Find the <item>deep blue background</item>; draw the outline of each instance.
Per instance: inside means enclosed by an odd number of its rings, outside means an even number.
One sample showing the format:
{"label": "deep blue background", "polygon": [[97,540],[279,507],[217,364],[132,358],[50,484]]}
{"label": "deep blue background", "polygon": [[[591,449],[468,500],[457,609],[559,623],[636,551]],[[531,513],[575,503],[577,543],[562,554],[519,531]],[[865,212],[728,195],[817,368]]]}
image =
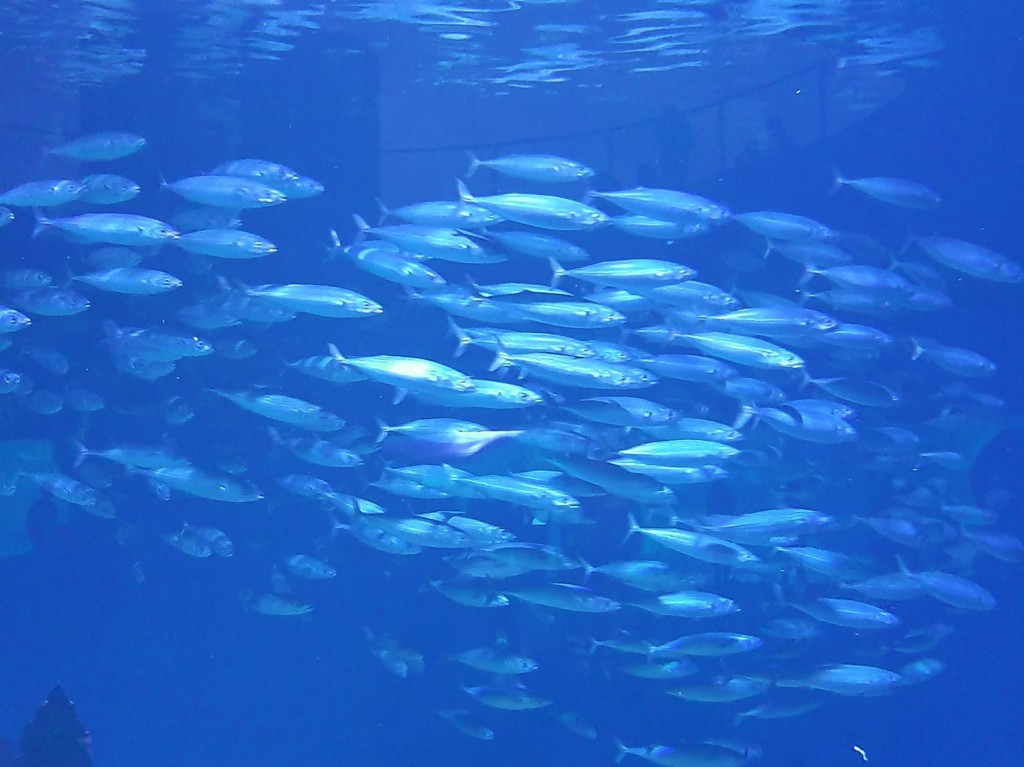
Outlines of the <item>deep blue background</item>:
{"label": "deep blue background", "polygon": [[[265,580],[273,543],[259,520],[237,520],[252,511],[242,508],[204,510],[204,523],[244,530],[240,552],[233,560],[192,561],[162,543],[120,545],[98,520],[76,517],[67,522],[41,512],[33,519],[38,549],[28,558],[0,561],[0,656],[3,660],[0,732],[13,738],[52,685],[63,683],[93,734],[98,765],[141,763],[186,767],[208,764],[401,765],[437,760],[453,764],[610,763],[608,741],[590,746],[540,716],[498,715],[499,743],[481,744],[456,734],[416,701],[468,707],[452,680],[469,679],[441,660],[447,651],[492,640],[485,623],[465,625],[465,612],[408,586],[430,578],[432,570],[417,560],[390,562],[350,544],[338,551],[340,582],[302,587],[317,606],[313,620],[274,620],[242,612],[236,594]],[[855,174],[882,174],[921,179],[942,191],[946,203],[935,232],[979,241],[1020,259],[1020,195],[1024,169],[1020,18],[1008,13],[1010,2],[965,6],[948,0],[942,24],[948,47],[939,70],[920,74],[904,96],[845,133],[802,153],[780,194],[796,210],[836,222],[842,217],[883,216],[874,205],[820,198],[820,173],[831,164]],[[987,567],[986,583],[1000,598],[1000,609],[963,620],[944,652],[950,670],[928,685],[888,698],[846,702],[778,727],[754,723],[746,733],[765,744],[767,765],[858,764],[852,744],[864,746],[875,763],[890,765],[1006,765],[1019,763],[1024,749],[1024,721],[1019,704],[1024,606],[1018,568]],[[322,178],[337,196],[309,204],[305,219],[317,225],[288,231],[310,250],[322,243],[322,221],[342,218],[336,211],[364,210],[376,192],[372,149],[375,125],[319,126],[323,134],[297,142],[284,121],[249,122],[240,141],[247,154],[272,156]],[[1002,371],[996,385],[1017,413],[1024,374],[1019,286],[954,283],[955,318],[941,319],[935,335],[999,359]],[[607,685],[591,688],[569,667],[552,678],[566,685],[561,694],[606,731],[640,743],[663,737],[700,738],[700,727],[682,709],[676,722],[648,722],[641,706],[614,705],[595,696],[632,692]],[[401,628],[401,636],[426,654],[431,674],[402,681],[389,676],[367,652],[362,625]],[[152,148],[172,173],[196,172],[222,159],[169,124],[160,124],[152,112],[131,117],[128,124],[149,123]],[[728,176],[697,191],[726,193],[737,209],[780,199],[769,190],[752,190]],[[141,488],[129,515],[165,530],[179,523]],[[1021,451],[987,456],[1013,497],[1024,497],[1017,472]],[[523,616],[521,645],[540,656],[560,636]],[[109,93],[83,112],[86,124],[99,109],[106,124],[119,96]],[[333,97],[353,83],[308,83],[312,99]],[[324,534],[322,520],[299,520],[295,524],[297,541]],[[417,616],[434,612],[429,624],[451,626],[447,635],[416,634]],[[144,559],[146,582],[140,586],[132,577],[132,563]],[[1008,514],[1003,527],[1024,537],[1024,523]],[[357,87],[372,88],[372,70],[366,69]],[[266,228],[286,227],[271,210]],[[347,348],[357,350],[366,340],[348,337]],[[129,396],[151,396],[129,384]],[[318,336],[303,353],[319,352]],[[313,146],[332,157],[322,164]],[[233,423],[215,427],[235,436]],[[310,65],[300,55],[290,66]]]}

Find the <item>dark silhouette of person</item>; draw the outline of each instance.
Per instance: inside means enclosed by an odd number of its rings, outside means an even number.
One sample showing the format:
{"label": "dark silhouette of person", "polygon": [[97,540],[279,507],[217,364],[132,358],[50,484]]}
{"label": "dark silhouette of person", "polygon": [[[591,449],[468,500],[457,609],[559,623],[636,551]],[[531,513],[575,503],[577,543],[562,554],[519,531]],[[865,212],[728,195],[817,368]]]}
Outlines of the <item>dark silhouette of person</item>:
{"label": "dark silhouette of person", "polygon": [[779,156],[784,157],[794,154],[796,147],[782,119],[777,116],[772,116],[767,119],[764,126],[767,142],[768,151]]}
{"label": "dark silhouette of person", "polygon": [[737,154],[734,163],[736,170],[749,172],[756,171],[764,155],[765,149],[757,137],[751,137],[744,145],[743,149]]}
{"label": "dark silhouette of person", "polygon": [[74,705],[59,686],[50,693],[45,702],[37,711],[32,721],[25,727],[19,742],[21,753],[14,761],[14,767],[92,767],[92,761],[89,751],[91,736],[83,727],[76,713]]}

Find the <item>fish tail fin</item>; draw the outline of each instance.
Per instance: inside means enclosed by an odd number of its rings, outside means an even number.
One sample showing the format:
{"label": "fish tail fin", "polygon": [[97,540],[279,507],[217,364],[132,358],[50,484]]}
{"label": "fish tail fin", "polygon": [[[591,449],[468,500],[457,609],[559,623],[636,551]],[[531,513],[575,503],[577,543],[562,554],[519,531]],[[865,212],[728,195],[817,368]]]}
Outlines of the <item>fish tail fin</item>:
{"label": "fish tail fin", "polygon": [[806,369],[805,367],[800,370],[801,379],[798,385],[798,390],[802,390],[810,384],[814,383],[814,380]]}
{"label": "fish tail fin", "polygon": [[333,343],[328,343],[327,347],[328,349],[328,353],[335,361],[342,362],[347,362],[346,358],[341,354],[337,346]]}
{"label": "fish tail fin", "polygon": [[378,221],[378,225],[383,224],[386,219],[392,215],[392,211],[387,207],[381,198],[377,197],[376,196],[375,201],[377,205],[379,213]]}
{"label": "fish tail fin", "polygon": [[114,344],[121,335],[121,330],[117,324],[111,320],[107,319],[102,321],[102,326],[107,344]]}
{"label": "fish tail fin", "polygon": [[850,183],[850,180],[844,177],[837,167],[833,166],[830,169],[832,176],[832,183],[828,194],[835,194],[841,187]]}
{"label": "fish tail fin", "polygon": [[329,514],[329,516],[331,527],[329,538],[332,539],[336,537],[339,531],[347,528],[347,524],[343,522],[334,514]]}
{"label": "fish tail fin", "polygon": [[798,287],[804,287],[812,280],[815,275],[821,274],[821,269],[811,264],[807,264],[804,268],[803,272],[798,282]]}
{"label": "fish tail fin", "polygon": [[545,405],[560,405],[567,401],[565,397],[557,392],[549,388],[540,386],[533,386],[532,389],[543,398]]}
{"label": "fish tail fin", "polygon": [[407,285],[402,286],[403,293],[399,298],[400,302],[407,303],[422,299],[424,295]]}
{"label": "fish tail fin", "polygon": [[482,163],[473,151],[468,151],[468,157],[469,165],[465,176],[468,178],[472,177],[481,166]]}
{"label": "fish tail fin", "polygon": [[744,403],[740,405],[739,411],[733,423],[733,428],[738,429],[742,428],[748,424],[757,420],[757,410],[752,404]]}
{"label": "fish tail fin", "polygon": [[[784,606],[788,604],[785,598],[781,582],[777,580],[772,587],[772,594],[778,604]],[[775,547],[772,551],[778,551],[780,547]]]}
{"label": "fish tail fin", "polygon": [[589,205],[593,196],[591,183],[594,177],[590,176],[583,180],[583,185],[581,199],[582,203]]}
{"label": "fish tail fin", "polygon": [[473,203],[475,199],[470,192],[463,181],[457,178],[456,182],[458,195],[460,202],[465,203]]}
{"label": "fish tail fin", "polygon": [[77,440],[73,440],[72,444],[75,450],[75,456],[72,465],[74,469],[78,469],[88,456],[92,454],[83,443]]}
{"label": "fish tail fin", "polygon": [[555,288],[558,284],[568,273],[559,263],[554,257],[549,257],[549,264],[552,270],[551,287]]}
{"label": "fish tail fin", "polygon": [[496,349],[495,356],[488,369],[491,373],[501,368],[506,367],[510,367],[513,365],[513,361],[506,352],[500,341],[498,341]]}
{"label": "fish tail fin", "polygon": [[926,349],[918,338],[911,336],[909,340],[912,346],[911,360],[918,360],[926,351]]}
{"label": "fish tail fin", "polygon": [[233,292],[234,289],[228,279],[222,275],[215,275],[217,286],[220,293],[225,294]]}
{"label": "fish tail fin", "polygon": [[627,517],[628,525],[628,529],[623,539],[623,544],[627,541],[637,532],[641,529],[635,517],[632,512],[629,512]]}
{"label": "fish tail fin", "polygon": [[231,278],[227,283],[230,287],[231,290],[238,292],[251,297],[254,295],[254,291],[249,285],[238,278]]}
{"label": "fish tail fin", "polygon": [[457,358],[462,356],[465,352],[466,348],[472,344],[472,341],[468,334],[449,316],[448,320],[450,330],[457,340],[457,345],[454,356]]}
{"label": "fish tail fin", "polygon": [[616,737],[613,737],[613,741],[616,749],[616,754],[613,761],[617,764],[621,763],[625,756],[630,755],[634,750],[626,746]]}
{"label": "fish tail fin", "polygon": [[796,292],[798,296],[798,302],[800,306],[805,306],[809,300],[822,300],[822,294],[815,292],[805,290],[797,289]]}
{"label": "fish tail fin", "polygon": [[46,217],[39,209],[33,208],[33,213],[35,217],[35,225],[31,237],[34,239],[48,227],[53,225],[52,219]]}
{"label": "fish tail fin", "polygon": [[590,575],[597,569],[581,557],[578,560],[584,570],[584,574],[583,579],[585,583],[588,580]]}
{"label": "fish tail fin", "polygon": [[379,445],[387,438],[390,428],[384,420],[378,417],[374,419],[378,430],[377,436],[374,438],[375,445]]}
{"label": "fish tail fin", "polygon": [[329,262],[334,260],[338,254],[344,250],[338,234],[336,230],[332,228],[329,232],[331,242],[326,248],[326,253],[325,262]]}
{"label": "fish tail fin", "polygon": [[763,260],[767,260],[770,255],[776,249],[776,245],[770,238],[766,239],[766,244],[765,249],[763,255]]}
{"label": "fish tail fin", "polygon": [[369,224],[359,214],[353,214],[353,219],[357,228],[357,233],[355,239],[353,240],[353,244],[358,244],[365,240],[370,228]]}

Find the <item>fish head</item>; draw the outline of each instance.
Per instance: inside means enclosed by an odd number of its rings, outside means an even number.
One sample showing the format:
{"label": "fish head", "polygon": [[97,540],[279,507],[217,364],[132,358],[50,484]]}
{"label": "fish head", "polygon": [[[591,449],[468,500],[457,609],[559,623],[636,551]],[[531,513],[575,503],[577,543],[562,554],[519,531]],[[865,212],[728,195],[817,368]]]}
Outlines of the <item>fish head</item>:
{"label": "fish head", "polygon": [[22,313],[12,309],[0,312],[0,332],[11,332],[23,329],[31,324],[30,318]]}
{"label": "fish head", "polygon": [[0,391],[7,393],[15,390],[20,384],[22,380],[22,376],[18,373],[11,371],[3,371],[0,375]]}
{"label": "fish head", "polygon": [[1011,283],[1018,283],[1024,281],[1024,269],[1018,264],[1005,258],[1000,262],[996,271],[1000,281]]}
{"label": "fish head", "polygon": [[613,310],[607,310],[599,314],[601,324],[608,325],[616,325],[625,322],[626,318],[624,315],[617,311]]}
{"label": "fish head", "polygon": [[[171,240],[176,239],[180,236],[179,232],[169,225],[161,222],[153,228],[152,235],[161,240]],[[139,234],[144,234],[146,229],[140,225],[139,230]]]}
{"label": "fish head", "polygon": [[151,286],[163,290],[172,290],[181,287],[183,284],[181,280],[169,274],[161,274],[155,276],[149,281]]}
{"label": "fish head", "polygon": [[204,356],[212,353],[214,351],[212,344],[196,336],[187,339],[186,345],[191,356]]}
{"label": "fish head", "polygon": [[809,329],[820,332],[826,332],[834,330],[838,328],[840,324],[838,320],[832,317],[825,315],[821,315],[813,318],[808,324]]}
{"label": "fish head", "polygon": [[383,314],[384,310],[381,305],[369,299],[359,300],[355,302],[355,307],[358,312],[363,315],[378,315]]}
{"label": "fish head", "polygon": [[[595,171],[591,168],[582,165],[574,168],[574,177],[578,180],[586,180],[594,177]],[[564,170],[570,170],[568,167]]]}
{"label": "fish head", "polygon": [[110,149],[119,148],[130,149],[134,151],[138,151],[144,147],[146,143],[146,139],[142,136],[136,135],[120,134],[122,135],[110,136],[104,143]]}
{"label": "fish head", "polygon": [[527,390],[523,390],[515,393],[513,398],[515,402],[525,405],[536,405],[543,404],[544,401],[542,396],[534,391]]}
{"label": "fish head", "polygon": [[69,312],[78,312],[89,308],[90,304],[88,300],[82,295],[68,291],[63,291],[55,294],[53,304]]}
{"label": "fish head", "polygon": [[630,376],[626,376],[627,379],[634,383],[645,385],[652,385],[658,382],[658,378],[653,374],[647,371],[638,370]]}
{"label": "fish head", "polygon": [[313,179],[295,175],[297,177],[288,179],[296,197],[312,197],[320,194],[324,192],[325,188],[323,184]]}
{"label": "fish head", "polygon": [[708,207],[706,211],[703,212],[702,218],[713,221],[720,222],[727,220],[732,216],[731,210],[727,207],[723,205],[713,205]]}

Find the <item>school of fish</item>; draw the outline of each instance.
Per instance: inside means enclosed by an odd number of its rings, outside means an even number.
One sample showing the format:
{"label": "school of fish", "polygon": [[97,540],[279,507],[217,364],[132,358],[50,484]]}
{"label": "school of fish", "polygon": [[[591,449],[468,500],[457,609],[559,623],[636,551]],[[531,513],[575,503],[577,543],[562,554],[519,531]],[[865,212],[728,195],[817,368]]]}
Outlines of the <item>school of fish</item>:
{"label": "school of fish", "polygon": [[[385,208],[376,224],[355,215],[356,240],[345,244],[336,229],[349,221],[322,222],[331,282],[309,283],[300,256],[258,234],[262,207],[295,206],[324,191],[320,183],[279,164],[257,159],[228,160],[204,174],[162,182],[164,201],[181,203],[168,220],[115,210],[140,194],[140,184],[112,173],[28,181],[0,193],[8,250],[24,253],[23,265],[2,274],[0,403],[25,439],[47,418],[73,413],[57,470],[4,476],[5,493],[27,482],[62,508],[94,516],[115,535],[131,535],[179,550],[183,560],[243,555],[264,561],[267,579],[244,595],[242,608],[273,620],[316,620],[317,581],[356,579],[345,561],[353,548],[368,547],[382,570],[411,555],[428,562],[431,589],[423,600],[450,600],[492,622],[499,637],[516,621],[540,619],[556,627],[559,644],[548,654],[573,659],[608,686],[641,684],[652,708],[706,706],[719,712],[720,729],[701,740],[627,746],[624,733],[600,731],[546,684],[545,667],[506,638],[477,648],[453,642],[449,658],[423,656],[412,626],[363,628],[371,654],[399,678],[445,667],[464,706],[426,703],[466,737],[503,738],[494,709],[517,712],[524,732],[534,709],[549,711],[577,737],[606,741],[610,760],[638,759],[669,767],[745,765],[758,751],[742,737],[745,721],[803,716],[837,697],[901,694],[944,670],[941,645],[958,623],[995,608],[998,600],[981,582],[993,569],[1024,560],[1024,543],[998,528],[998,510],[973,497],[966,480],[974,460],[963,435],[1006,414],[1006,404],[983,388],[998,363],[926,335],[901,336],[902,317],[954,310],[946,278],[984,281],[991,290],[1014,290],[1024,270],[1001,252],[949,236],[923,236],[887,246],[790,211],[737,211],[693,193],[653,188],[587,190],[595,170],[569,158],[534,154],[471,159],[448,199]],[[311,519],[318,530],[300,551],[248,550],[230,527],[208,522],[218,503],[274,507],[266,523],[280,535]],[[880,205],[925,211],[942,205],[939,195],[921,184],[892,177],[838,178],[835,195],[863,194]],[[81,137],[49,151],[95,170],[147,148],[143,136],[113,131]],[[718,256],[722,236],[734,239],[787,285],[763,291],[759,275]],[[262,283],[261,264],[287,258],[294,282]],[[487,195],[473,192],[484,173],[511,191]],[[105,349],[101,369],[81,369],[85,348]],[[493,283],[485,278],[494,263],[521,280]],[[398,353],[393,341],[416,335],[418,354]],[[136,513],[142,490],[162,514]],[[137,441],[110,443],[104,434],[146,434]],[[210,464],[207,440],[224,449],[224,459]],[[34,218],[34,239],[11,221]],[[398,570],[393,588],[417,590]],[[272,476],[247,470],[269,460]]]}

